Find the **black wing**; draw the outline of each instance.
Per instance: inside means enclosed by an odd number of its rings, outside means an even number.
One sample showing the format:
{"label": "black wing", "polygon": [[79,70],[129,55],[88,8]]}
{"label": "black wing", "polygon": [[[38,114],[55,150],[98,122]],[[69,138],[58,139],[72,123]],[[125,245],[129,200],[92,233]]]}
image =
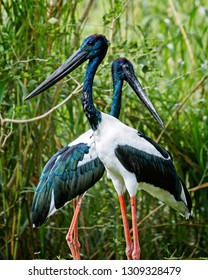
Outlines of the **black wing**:
{"label": "black wing", "polygon": [[72,146],[66,146],[56,153],[47,163],[42,172],[41,177],[34,196],[32,208],[32,218],[34,226],[41,226],[50,215],[58,209],[64,206],[66,203],[85,192],[95,184],[102,176],[105,170],[103,165],[97,155],[94,147],[84,143],[80,143]]}
{"label": "black wing", "polygon": [[183,201],[191,212],[192,205],[190,196],[186,188],[177,173],[170,153],[144,134],[138,132],[138,136],[143,138],[156,148],[155,149],[159,152],[161,156],[157,156],[149,153],[145,151],[126,145],[120,145],[116,148],[115,153],[117,157],[124,167],[130,172],[135,174],[138,183],[146,183],[162,189],[167,191],[174,196],[177,201]]}

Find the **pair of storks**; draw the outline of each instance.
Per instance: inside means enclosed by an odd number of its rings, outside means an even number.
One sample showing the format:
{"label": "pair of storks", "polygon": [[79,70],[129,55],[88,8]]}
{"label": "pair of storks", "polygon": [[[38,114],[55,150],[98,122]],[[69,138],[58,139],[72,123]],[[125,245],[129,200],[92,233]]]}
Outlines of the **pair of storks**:
{"label": "pair of storks", "polygon": [[[110,115],[105,114],[96,109],[93,103],[92,88],[94,78],[96,71],[106,54],[108,47],[108,40],[102,35],[94,34],[85,39],[80,47],[67,61],[25,98],[28,99],[37,95],[53,85],[84,62],[89,60],[84,80],[82,95],[82,103],[85,114],[92,128],[55,154],[48,162],[44,168],[34,196],[32,211],[32,218],[34,226],[41,226],[48,217],[71,200],[80,195],[72,222],[66,238],[74,259],[79,259],[79,244],[77,236],[77,219],[83,194],[101,178],[105,168],[118,194],[126,242],[126,253],[127,259],[140,259],[140,249],[136,215],[137,211],[136,195],[137,189],[142,189],[164,202],[187,218],[191,215],[192,204],[189,193],[177,173],[171,155],[167,151],[147,136],[125,125],[117,119],[119,115],[121,103],[121,93],[124,79],[126,80],[156,120],[163,126],[162,121],[136,78],[132,64],[126,58],[120,58],[114,61],[112,68],[114,95]],[[124,200],[124,194],[126,189],[130,197],[132,219],[133,243],[130,232]]]}

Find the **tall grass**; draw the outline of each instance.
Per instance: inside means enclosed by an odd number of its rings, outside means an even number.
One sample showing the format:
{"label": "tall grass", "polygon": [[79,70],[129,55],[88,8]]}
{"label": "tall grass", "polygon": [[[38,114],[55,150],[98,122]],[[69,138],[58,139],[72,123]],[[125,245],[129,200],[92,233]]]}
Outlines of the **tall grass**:
{"label": "tall grass", "polygon": [[[72,259],[64,239],[73,214],[72,202],[52,217],[40,228],[32,228],[31,219],[31,207],[34,191],[45,163],[56,151],[77,137],[89,127],[81,107],[79,86],[82,85],[86,64],[69,77],[40,96],[28,102],[22,100],[31,91],[77,49],[84,38],[93,33],[103,33],[111,42],[107,56],[96,74],[94,86],[94,99],[97,107],[105,112],[109,112],[112,95],[111,68],[112,61],[118,57],[125,56],[133,62],[138,77],[167,126],[163,132],[147,112],[143,110],[128,86],[124,86],[124,95],[120,119],[125,123],[144,132],[169,150],[173,155],[177,170],[189,189],[193,202],[194,219],[186,221],[175,212],[143,192],[138,193],[138,205],[139,231],[142,250],[142,259],[193,259],[208,258],[208,225],[208,128],[207,75],[207,12],[204,1],[158,1],[92,1],[30,1],[22,0],[18,1],[2,0],[0,4],[0,74],[0,110],[1,114],[0,157],[0,259],[55,259],[59,258]],[[123,230],[121,220],[118,199],[111,182],[105,177],[86,194],[79,222],[82,259],[125,259]],[[65,99],[72,92],[74,93],[70,100],[47,116],[30,122],[26,121],[45,113]],[[126,201],[128,205],[128,195]]]}

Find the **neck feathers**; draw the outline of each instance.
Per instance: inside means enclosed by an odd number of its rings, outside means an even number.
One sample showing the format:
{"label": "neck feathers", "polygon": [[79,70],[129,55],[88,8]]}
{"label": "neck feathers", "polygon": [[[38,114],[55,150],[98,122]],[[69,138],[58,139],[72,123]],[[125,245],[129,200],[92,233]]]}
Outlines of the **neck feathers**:
{"label": "neck feathers", "polygon": [[101,121],[101,112],[95,108],[95,107],[93,103],[92,92],[92,87],[95,74],[98,67],[100,63],[101,62],[99,58],[95,58],[95,59],[89,61],[89,63],[86,72],[84,82],[82,96],[82,105],[86,116],[93,130],[96,130],[98,126]]}
{"label": "neck feathers", "polygon": [[122,80],[118,79],[117,80],[113,79],[113,91],[114,89],[113,95],[113,99],[111,108],[110,112],[110,116],[111,115],[117,118],[119,117],[121,106],[121,99],[122,93],[121,95],[122,90],[123,82]]}

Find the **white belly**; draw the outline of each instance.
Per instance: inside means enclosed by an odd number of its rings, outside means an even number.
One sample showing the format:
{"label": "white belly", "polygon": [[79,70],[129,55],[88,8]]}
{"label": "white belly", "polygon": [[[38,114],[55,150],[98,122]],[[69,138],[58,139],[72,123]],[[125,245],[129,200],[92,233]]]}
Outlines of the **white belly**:
{"label": "white belly", "polygon": [[113,182],[115,188],[118,194],[124,193],[126,189],[130,195],[135,195],[138,186],[136,178],[134,174],[126,170],[117,158],[115,154],[115,150],[118,145],[125,145],[128,138],[129,139],[135,138],[137,131],[133,129],[126,126],[116,119],[108,115],[102,114],[102,122],[94,133],[94,138],[97,152],[100,159],[103,163],[106,169],[109,176]]}

